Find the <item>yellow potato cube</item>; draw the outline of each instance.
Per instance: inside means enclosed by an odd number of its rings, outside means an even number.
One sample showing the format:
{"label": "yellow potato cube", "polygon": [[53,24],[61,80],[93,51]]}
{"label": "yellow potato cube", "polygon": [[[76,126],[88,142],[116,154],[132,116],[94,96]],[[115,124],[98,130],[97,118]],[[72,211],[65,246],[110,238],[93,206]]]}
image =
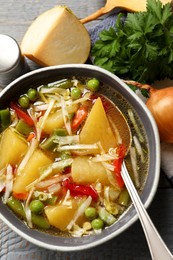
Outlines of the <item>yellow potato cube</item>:
{"label": "yellow potato cube", "polygon": [[99,162],[94,162],[86,156],[82,156],[84,157],[78,157],[74,158],[72,165],[72,178],[74,181],[75,182],[81,184],[92,184],[97,182],[97,181],[102,183],[104,185],[110,185],[110,182],[109,182],[106,170],[103,165]]}
{"label": "yellow potato cube", "polygon": [[[51,134],[55,129],[60,128],[64,126],[64,123],[62,111],[60,108],[59,110],[57,110],[49,115],[43,127],[43,131],[48,134]],[[76,112],[78,108],[78,104],[75,104],[75,105],[67,107],[67,109],[68,113],[72,113]],[[42,122],[42,118],[40,118],[40,123]]]}
{"label": "yellow potato cube", "polygon": [[1,169],[9,164],[10,164],[13,166],[14,166],[19,163],[26,152],[28,148],[27,142],[18,134],[10,127],[6,129],[2,134],[0,142],[0,169]]}
{"label": "yellow potato cube", "polygon": [[45,209],[45,213],[48,219],[50,224],[55,227],[61,230],[61,231],[65,231],[68,225],[73,218],[75,213],[77,209],[77,204],[74,199],[71,206],[59,204],[55,206],[47,206]]}
{"label": "yellow potato cube", "polygon": [[111,128],[104,109],[102,102],[100,98],[97,98],[97,99],[91,110],[81,131],[80,136],[80,143],[85,144],[91,144],[95,143],[100,142],[102,146],[106,153],[110,148],[114,147],[113,148],[117,146],[118,141]]}
{"label": "yellow potato cube", "polygon": [[43,167],[52,163],[52,160],[44,154],[41,150],[37,149],[33,154],[24,168],[19,175],[19,173],[18,173],[14,182],[13,188],[13,192],[16,193],[26,193],[26,187],[35,180],[40,177],[40,169]]}

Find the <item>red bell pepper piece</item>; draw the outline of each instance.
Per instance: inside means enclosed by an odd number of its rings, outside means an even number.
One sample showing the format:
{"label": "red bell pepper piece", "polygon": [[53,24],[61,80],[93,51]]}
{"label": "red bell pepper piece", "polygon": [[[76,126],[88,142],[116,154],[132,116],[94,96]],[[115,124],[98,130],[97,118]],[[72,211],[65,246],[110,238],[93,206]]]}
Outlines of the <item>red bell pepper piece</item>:
{"label": "red bell pepper piece", "polygon": [[29,194],[26,192],[19,193],[13,192],[13,196],[17,199],[22,200],[26,200],[27,199]]}
{"label": "red bell pepper piece", "polygon": [[17,116],[25,121],[25,123],[26,123],[30,126],[34,126],[34,122],[30,116],[24,111],[16,104],[15,103],[11,103],[11,108],[16,112]]}
{"label": "red bell pepper piece", "polygon": [[35,139],[36,134],[33,132],[32,132],[28,135],[27,140],[29,143],[34,137]]}
{"label": "red bell pepper piece", "polygon": [[125,155],[126,151],[126,147],[124,145],[120,145],[117,150],[118,158],[113,161],[114,170],[115,176],[116,181],[120,188],[123,188],[124,186],[124,182],[121,175],[121,169],[122,165]]}
{"label": "red bell pepper piece", "polygon": [[73,182],[70,182],[70,180],[68,178],[63,181],[63,186],[68,189],[70,190],[70,194],[73,196],[91,196],[94,201],[97,201],[98,197],[98,193],[97,192],[92,186],[93,185],[87,185],[77,184]]}
{"label": "red bell pepper piece", "polygon": [[72,122],[72,128],[74,131],[78,129],[79,125],[80,126],[87,116],[88,112],[86,107],[83,106],[79,108],[75,114],[75,115]]}

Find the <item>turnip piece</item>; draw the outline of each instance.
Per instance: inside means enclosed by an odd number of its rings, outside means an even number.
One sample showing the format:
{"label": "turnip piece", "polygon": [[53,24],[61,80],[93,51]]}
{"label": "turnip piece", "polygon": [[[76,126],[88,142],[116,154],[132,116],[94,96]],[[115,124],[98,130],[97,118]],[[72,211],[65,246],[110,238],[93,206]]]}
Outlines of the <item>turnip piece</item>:
{"label": "turnip piece", "polygon": [[89,55],[90,49],[90,38],[88,33],[85,27],[69,9],[63,6],[55,6],[54,8],[50,9],[38,16],[34,22],[30,26],[24,36],[21,44],[21,48],[22,54],[41,65],[46,66],[74,63],[85,63]]}

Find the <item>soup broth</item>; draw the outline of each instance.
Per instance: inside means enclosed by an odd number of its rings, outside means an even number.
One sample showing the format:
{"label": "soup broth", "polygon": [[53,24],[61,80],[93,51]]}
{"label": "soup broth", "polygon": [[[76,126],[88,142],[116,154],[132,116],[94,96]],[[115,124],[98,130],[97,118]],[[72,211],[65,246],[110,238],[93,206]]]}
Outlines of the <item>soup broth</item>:
{"label": "soup broth", "polygon": [[74,77],[59,79],[58,81],[30,89],[10,103],[9,107],[0,111],[1,124],[0,155],[0,189],[2,201],[21,219],[30,227],[60,235],[81,236],[94,234],[100,232],[105,228],[114,224],[130,205],[130,199],[121,176],[121,169],[122,161],[125,160],[132,179],[137,189],[142,190],[148,172],[148,147],[145,133],[138,116],[125,99],[115,90],[93,78],[79,78]]}

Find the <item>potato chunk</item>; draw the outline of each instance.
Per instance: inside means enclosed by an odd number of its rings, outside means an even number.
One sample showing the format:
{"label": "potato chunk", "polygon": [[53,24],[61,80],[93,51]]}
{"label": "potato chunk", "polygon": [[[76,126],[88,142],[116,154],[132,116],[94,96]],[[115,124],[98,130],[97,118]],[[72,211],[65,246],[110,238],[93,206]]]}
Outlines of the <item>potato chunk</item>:
{"label": "potato chunk", "polygon": [[24,36],[21,44],[21,48],[23,55],[43,66],[47,66],[63,64],[78,63],[85,63],[89,55],[90,49],[90,38],[88,32],[84,26],[71,11],[67,8],[63,6],[55,6],[54,8],[50,9],[38,16],[36,20],[32,23]]}
{"label": "potato chunk", "polygon": [[50,158],[45,155],[41,150],[37,149],[30,158],[28,162],[20,174],[17,175],[13,186],[13,192],[18,193],[25,193],[26,191],[26,186],[28,185],[38,178],[39,178],[40,174],[40,170],[42,167],[47,165],[51,163],[52,162]]}
{"label": "potato chunk", "polygon": [[117,146],[118,141],[111,128],[104,109],[102,102],[100,98],[97,98],[97,99],[91,110],[87,119],[81,131],[80,136],[80,143],[87,144],[92,144],[98,142],[100,142],[102,146],[106,153],[112,146],[113,148]]}
{"label": "potato chunk", "polygon": [[48,219],[50,224],[55,227],[61,230],[62,231],[66,230],[67,227],[71,220],[72,220],[77,209],[77,204],[74,199],[74,201],[72,201],[72,205],[68,206],[68,205],[59,204],[55,206],[47,206],[45,209],[45,213]]}
{"label": "potato chunk", "polygon": [[[43,131],[48,134],[51,134],[56,128],[60,128],[64,126],[64,123],[62,111],[60,108],[59,110],[57,110],[49,115],[43,127]],[[67,108],[68,113],[72,113],[76,112],[76,111],[78,108],[78,104],[73,105],[68,107]],[[42,118],[40,118],[40,123],[42,122]]]}
{"label": "potato chunk", "polygon": [[81,184],[92,184],[97,182],[97,181],[102,183],[104,185],[110,185],[110,182],[109,182],[106,170],[100,162],[94,162],[86,156],[82,156],[84,157],[78,157],[74,158],[72,165],[72,178],[74,181],[75,182]]}
{"label": "potato chunk", "polygon": [[26,152],[28,147],[27,142],[19,135],[9,127],[3,133],[1,137],[0,146],[0,169],[1,169],[9,164],[10,164],[13,166],[14,166],[19,163],[22,158]]}

